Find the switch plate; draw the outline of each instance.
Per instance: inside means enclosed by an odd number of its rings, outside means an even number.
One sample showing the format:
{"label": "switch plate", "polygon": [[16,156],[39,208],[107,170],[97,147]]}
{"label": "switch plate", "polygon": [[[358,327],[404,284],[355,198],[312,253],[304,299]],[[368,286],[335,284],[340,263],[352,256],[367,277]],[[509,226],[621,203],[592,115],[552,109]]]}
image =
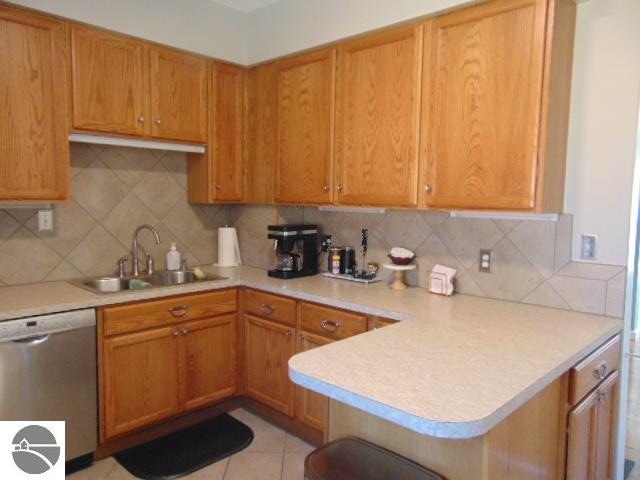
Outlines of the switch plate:
{"label": "switch plate", "polygon": [[38,210],[38,231],[53,231],[53,210]]}
{"label": "switch plate", "polygon": [[598,257],[598,235],[594,234],[581,234],[581,251],[580,256],[581,260],[595,261]]}
{"label": "switch plate", "polygon": [[484,273],[491,273],[493,265],[493,251],[490,249],[480,249],[479,262],[479,272]]}

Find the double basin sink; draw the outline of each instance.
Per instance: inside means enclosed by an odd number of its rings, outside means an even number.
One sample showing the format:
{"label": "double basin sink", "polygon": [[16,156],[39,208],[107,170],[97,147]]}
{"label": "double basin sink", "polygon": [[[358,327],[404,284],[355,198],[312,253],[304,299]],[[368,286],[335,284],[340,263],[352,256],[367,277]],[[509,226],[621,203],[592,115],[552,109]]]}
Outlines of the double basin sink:
{"label": "double basin sink", "polygon": [[222,280],[226,278],[216,275],[208,275],[203,279],[198,279],[193,271],[185,270],[170,271],[166,270],[149,275],[142,275],[135,277],[103,277],[82,279],[72,283],[93,292],[102,293],[114,293],[118,292],[179,285],[193,283],[201,281]]}

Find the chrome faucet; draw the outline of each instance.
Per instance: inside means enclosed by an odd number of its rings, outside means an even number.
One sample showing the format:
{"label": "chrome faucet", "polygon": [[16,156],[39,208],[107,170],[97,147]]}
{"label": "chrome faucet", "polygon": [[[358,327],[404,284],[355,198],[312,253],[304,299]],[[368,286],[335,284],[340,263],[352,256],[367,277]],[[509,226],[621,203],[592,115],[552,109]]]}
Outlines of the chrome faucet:
{"label": "chrome faucet", "polygon": [[[159,235],[155,228],[147,224],[144,224],[138,227],[137,227],[133,234],[132,238],[131,253],[132,266],[131,275],[134,276],[138,276],[140,272],[139,263],[139,256],[138,252],[139,248],[138,234],[143,230],[148,230],[152,233],[155,238],[156,245],[161,243]],[[147,263],[150,264],[149,259],[147,259]]]}

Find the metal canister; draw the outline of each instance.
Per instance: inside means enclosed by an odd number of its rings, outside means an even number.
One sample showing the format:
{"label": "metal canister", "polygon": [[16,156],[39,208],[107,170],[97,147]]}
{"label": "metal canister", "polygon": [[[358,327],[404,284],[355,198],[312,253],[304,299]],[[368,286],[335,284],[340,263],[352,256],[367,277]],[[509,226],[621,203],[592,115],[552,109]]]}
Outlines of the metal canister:
{"label": "metal canister", "polygon": [[344,250],[344,247],[332,247],[329,249],[328,262],[328,271],[333,274],[339,274],[341,271],[342,258]]}
{"label": "metal canister", "polygon": [[342,260],[340,266],[340,273],[343,274],[351,275],[355,272],[356,260],[356,252],[354,247],[348,246],[344,248],[342,255]]}

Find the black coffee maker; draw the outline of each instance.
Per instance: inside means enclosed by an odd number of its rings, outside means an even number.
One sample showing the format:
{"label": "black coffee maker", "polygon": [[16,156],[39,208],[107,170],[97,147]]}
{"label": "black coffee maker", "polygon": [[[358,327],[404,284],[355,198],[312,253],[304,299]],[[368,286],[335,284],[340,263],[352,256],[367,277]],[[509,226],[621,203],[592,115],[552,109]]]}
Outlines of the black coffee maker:
{"label": "black coffee maker", "polygon": [[283,225],[268,225],[268,238],[274,240],[274,268],[268,271],[268,276],[284,279],[315,275],[318,273],[318,234],[317,225],[299,224],[287,224]]}

